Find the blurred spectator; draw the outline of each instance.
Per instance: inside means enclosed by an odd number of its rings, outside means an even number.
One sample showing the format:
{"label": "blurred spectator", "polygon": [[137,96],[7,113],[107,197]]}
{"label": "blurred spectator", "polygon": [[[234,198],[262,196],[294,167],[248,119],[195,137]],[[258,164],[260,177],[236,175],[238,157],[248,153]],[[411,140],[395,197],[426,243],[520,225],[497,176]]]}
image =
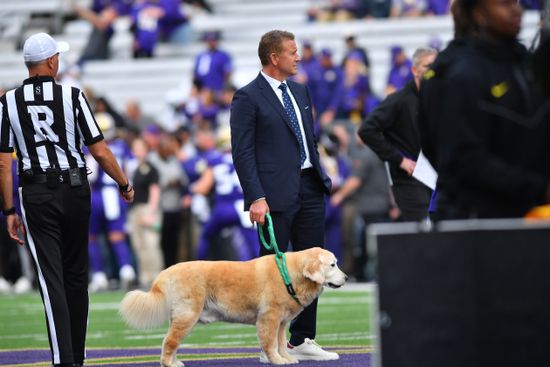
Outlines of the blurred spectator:
{"label": "blurred spectator", "polygon": [[318,69],[319,65],[319,61],[314,52],[313,46],[311,42],[306,39],[302,44],[302,53],[300,61],[298,65],[298,73],[292,77],[292,80],[309,86],[310,80],[313,73]]}
{"label": "blurred spectator", "polygon": [[206,196],[213,194],[211,214],[202,228],[197,254],[197,259],[204,259],[213,258],[214,254],[224,253],[223,249],[214,249],[216,237],[220,235],[223,229],[232,228],[238,230],[242,241],[232,241],[238,260],[245,261],[257,257],[259,245],[257,233],[244,210],[244,196],[233,164],[231,150],[229,126],[220,131],[218,141],[220,152],[218,158],[208,162],[208,166],[201,176],[191,187],[194,194]]}
{"label": "blurred spectator", "polygon": [[128,214],[128,224],[131,241],[137,259],[140,286],[148,287],[164,266],[160,247],[161,213],[159,208],[160,196],[159,175],[157,170],[148,160],[148,148],[144,140],[136,137],[132,144],[132,152],[138,163],[131,180],[136,193]]}
{"label": "blurred spectator", "polygon": [[205,0],[184,0],[183,2],[199,8],[202,9],[207,12],[212,14],[214,11],[211,5]]}
{"label": "blurred spectator", "polygon": [[389,17],[391,6],[392,0],[359,0],[359,7],[357,13],[358,18],[385,18]]}
{"label": "blurred spectator", "polygon": [[166,41],[180,44],[188,42],[191,37],[190,32],[191,32],[187,17],[182,11],[179,0],[136,0],[132,8],[131,14],[132,24],[131,28],[134,34],[134,38],[133,53],[135,58],[140,58],[144,57],[148,58],[153,57],[156,44],[160,41]]}
{"label": "blurred spectator", "polygon": [[[323,168],[332,181],[332,194],[338,191],[345,180],[349,176],[350,162],[346,153],[341,149],[341,145],[346,145],[340,143],[341,138],[336,134],[331,133],[322,135],[319,146],[320,162]],[[338,260],[340,267],[345,268],[346,264],[342,253],[343,249],[342,222],[342,209],[340,205],[334,205],[328,200],[325,207],[325,233],[326,241],[325,248],[334,253]],[[339,125],[333,128],[333,131],[343,126]],[[344,130],[345,138],[347,140],[347,134]]]}
{"label": "blurred spectator", "polygon": [[442,48],[443,47],[443,43],[441,39],[436,35],[432,35],[429,40],[427,46],[432,48],[439,52]]}
{"label": "blurred spectator", "polygon": [[179,162],[184,162],[192,158],[197,155],[197,149],[193,143],[190,128],[189,126],[182,126],[176,131],[175,135],[179,142],[179,150],[177,155]]}
{"label": "blurred spectator", "polygon": [[82,87],[80,69],[77,65],[73,65],[67,62],[65,58],[60,58],[58,72],[55,78],[56,81],[60,84],[68,85],[76,87],[80,89],[84,89]]}
{"label": "blurred spectator", "polygon": [[93,0],[90,8],[84,8],[77,4],[76,0],[70,0],[72,8],[76,15],[86,20],[92,24],[93,28],[86,46],[79,60],[80,65],[88,60],[101,60],[106,59],[110,56],[109,45],[110,39],[114,33],[113,24],[117,17],[121,16],[130,15],[133,0]]}
{"label": "blurred spectator", "polygon": [[[367,95],[371,93],[367,71],[363,63],[360,53],[351,53],[347,58],[344,67],[344,76],[338,91],[338,103],[332,110],[333,117],[339,119],[349,120],[356,123],[361,121],[362,111],[362,104]],[[326,124],[332,116],[327,113],[326,121],[324,117],[321,123]]]}
{"label": "blurred spectator", "polygon": [[386,96],[402,88],[407,83],[413,80],[413,75],[411,69],[412,65],[412,61],[408,59],[402,47],[400,46],[393,46],[391,49],[391,66],[388,78],[386,89]]}
{"label": "blurred spectator", "polygon": [[345,21],[356,18],[358,16],[360,7],[359,0],[331,0],[327,1],[316,1],[308,10],[308,19],[312,21]]}
{"label": "blurred spectator", "polygon": [[143,114],[141,109],[140,104],[136,99],[131,99],[126,102],[125,110],[122,116],[125,126],[128,130],[128,132],[131,132],[133,136],[137,136],[152,122],[152,118]]}
{"label": "blurred spectator", "polygon": [[520,0],[519,2],[522,7],[526,10],[538,10],[543,8],[543,2],[538,0]]}
{"label": "blurred spectator", "polygon": [[219,44],[220,34],[218,31],[210,31],[204,33],[203,38],[207,45],[207,50],[203,51],[196,57],[193,76],[195,80],[201,87],[205,87],[210,89],[217,93],[221,92],[230,79],[232,71],[232,60],[230,55],[226,52],[218,48]]}
{"label": "blurred spectator", "polygon": [[154,123],[149,123],[145,128],[142,133],[142,137],[147,145],[149,150],[149,156],[156,155],[160,141],[161,137],[162,130]]}
{"label": "blurred spectator", "polygon": [[[202,176],[206,169],[219,159],[221,153],[216,148],[216,137],[214,132],[208,122],[200,122],[196,127],[194,133],[194,142],[197,150],[197,154],[189,159],[181,163],[184,171],[189,179],[189,183],[193,184]],[[200,233],[200,227],[210,218],[210,205],[206,196],[199,194],[195,194],[190,197],[191,203],[193,233]]]}
{"label": "blurred spectator", "polygon": [[182,44],[189,42],[192,38],[191,29],[188,17],[183,12],[181,5],[181,0],[159,0],[159,4],[162,8],[164,12],[164,16],[160,18],[158,23],[160,34],[160,40],[173,43]]}
{"label": "blurred spectator", "polygon": [[427,0],[427,7],[425,11],[425,14],[432,15],[441,15],[448,14],[449,12],[451,1],[449,0]]}
{"label": "blurred spectator", "polygon": [[149,156],[149,162],[158,170],[161,195],[160,196],[160,208],[162,212],[161,247],[163,254],[164,266],[167,267],[179,262],[178,251],[182,221],[182,189],[188,185],[188,180],[180,165],[177,155],[179,148],[178,143],[175,137],[171,135],[163,134],[160,138],[157,150],[152,152]]}
{"label": "blurred spectator", "polygon": [[392,0],[392,4],[390,12],[390,17],[415,17],[423,15],[426,10],[426,0]]}
{"label": "blurred spectator", "polygon": [[116,132],[116,136],[121,132],[117,130],[124,128],[126,126],[124,118],[121,115],[111,104],[105,97],[97,97],[95,100],[94,113],[104,113],[109,115],[113,119],[115,126]]}
{"label": "blurred spectator", "polygon": [[327,48],[322,48],[319,58],[319,66],[312,75],[309,85],[311,96],[316,112],[320,122],[323,126],[328,124],[333,120],[339,101],[339,89],[343,81],[343,71],[341,67],[334,64],[332,57],[332,52]]}
{"label": "blurred spectator", "polygon": [[159,20],[165,16],[164,10],[160,5],[160,0],[136,0],[132,7],[131,14],[132,25],[131,27],[134,34],[133,54],[134,58],[149,58],[153,57],[155,47],[159,37]]}
{"label": "blurred spectator", "polygon": [[346,51],[342,61],[342,66],[344,66],[348,56],[353,53],[357,53],[359,54],[364,65],[368,69],[370,65],[370,61],[367,53],[365,49],[361,47],[356,43],[356,39],[355,35],[351,34],[345,37]]}
{"label": "blurred spectator", "polygon": [[217,125],[219,129],[222,129],[229,126],[231,102],[236,91],[235,86],[230,84],[225,87],[221,94],[219,98],[219,105],[220,109],[217,115]]}
{"label": "blurred spectator", "polygon": [[[88,176],[92,190],[89,236],[89,249],[90,267],[92,274],[89,290],[95,292],[108,289],[108,280],[107,276],[109,265],[106,265],[101,245],[101,238],[105,238],[106,243],[114,254],[119,277],[122,288],[128,288],[136,278],[135,270],[132,265],[132,257],[127,239],[126,223],[127,219],[127,205],[120,196],[118,185],[97,163],[94,159],[89,158],[86,163],[92,173]],[[130,158],[130,150],[124,141],[116,137],[116,130],[114,121],[109,114],[102,112],[96,112],[95,117],[97,122],[111,151],[123,169],[127,169],[127,164]]]}
{"label": "blurred spectator", "polygon": [[202,121],[207,121],[210,123],[211,127],[215,129],[217,126],[217,115],[220,109],[219,105],[217,103],[214,93],[214,91],[205,87],[201,89],[199,96],[199,102],[198,111],[193,117],[192,115],[192,120],[194,123],[198,123]]}
{"label": "blurred spectator", "polygon": [[357,235],[351,250],[354,260],[352,273],[358,281],[372,280],[372,274],[367,274],[367,262],[366,229],[367,225],[380,222],[386,222],[390,220],[390,188],[384,164],[371,149],[364,145],[360,140],[356,139],[356,147],[353,151],[351,173],[336,192],[332,195],[330,201],[332,206],[340,206],[346,199],[354,208],[359,220],[356,224],[358,228]]}
{"label": "blurred spectator", "polygon": [[421,47],[416,50],[413,56],[413,62],[412,71],[414,75],[414,80],[405,85],[402,89],[388,96],[363,122],[358,131],[360,137],[380,158],[388,163],[393,184],[392,189],[396,201],[402,213],[402,219],[406,221],[420,221],[427,217],[432,190],[412,176],[421,148],[419,123],[418,119],[419,99],[418,95],[422,78],[435,59],[437,52],[433,48]]}

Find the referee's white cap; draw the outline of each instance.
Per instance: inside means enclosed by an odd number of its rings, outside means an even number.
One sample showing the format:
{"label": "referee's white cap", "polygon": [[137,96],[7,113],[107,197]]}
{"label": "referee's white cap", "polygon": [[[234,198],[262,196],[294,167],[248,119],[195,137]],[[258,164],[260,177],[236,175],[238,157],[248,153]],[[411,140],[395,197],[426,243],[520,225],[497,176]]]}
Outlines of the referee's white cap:
{"label": "referee's white cap", "polygon": [[58,53],[69,51],[69,44],[66,42],[56,42],[49,34],[41,32],[43,33],[38,33],[31,36],[25,41],[23,49],[24,57],[24,62],[36,62],[44,60]]}

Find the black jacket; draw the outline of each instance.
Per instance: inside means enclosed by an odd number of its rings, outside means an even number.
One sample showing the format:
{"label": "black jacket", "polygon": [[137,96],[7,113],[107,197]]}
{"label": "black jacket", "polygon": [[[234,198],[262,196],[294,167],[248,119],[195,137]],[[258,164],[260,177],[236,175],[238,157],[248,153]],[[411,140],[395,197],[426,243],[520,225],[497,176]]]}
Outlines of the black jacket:
{"label": "black jacket", "polygon": [[517,42],[495,43],[473,38],[466,46],[467,57],[462,57],[452,62],[446,74],[445,91],[437,98],[432,94],[432,100],[425,102],[441,104],[437,119],[437,132],[432,136],[434,151],[428,149],[429,157],[435,157],[435,165],[440,174],[438,207],[442,216],[448,218],[487,217],[516,217],[524,215],[528,209],[543,202],[544,195],[550,181],[550,134],[548,114],[549,103],[543,103],[542,99],[535,91],[526,68],[528,55],[524,47]]}
{"label": "black jacket", "polygon": [[420,137],[418,125],[418,90],[413,80],[400,90],[390,95],[373,110],[362,123],[358,131],[360,137],[382,160],[390,163],[393,180],[406,179],[411,179],[404,170],[398,169],[403,157],[416,160],[420,152]]}

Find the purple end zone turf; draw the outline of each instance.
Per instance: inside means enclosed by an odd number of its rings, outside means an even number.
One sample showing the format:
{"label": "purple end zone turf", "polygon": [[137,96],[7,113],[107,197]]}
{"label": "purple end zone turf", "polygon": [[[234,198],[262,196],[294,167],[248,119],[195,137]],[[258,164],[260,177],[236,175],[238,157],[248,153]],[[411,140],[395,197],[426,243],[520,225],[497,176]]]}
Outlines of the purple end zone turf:
{"label": "purple end zone turf", "polygon": [[[181,360],[189,367],[197,366],[206,367],[231,367],[250,366],[263,367],[267,365],[259,362],[259,348],[180,348]],[[310,367],[316,366],[347,367],[372,367],[372,356],[368,353],[358,353],[346,354],[341,352],[346,349],[352,351],[358,348],[337,348],[341,351],[340,358],[340,360],[323,362],[307,361],[300,362],[299,366]],[[0,366],[7,365],[43,363],[47,363],[50,359],[50,350],[19,350],[17,351],[0,351]],[[86,366],[90,367],[97,366],[101,364],[94,364],[94,359],[101,358],[143,356],[160,356],[160,348],[134,349],[129,348],[127,349],[91,349],[87,351],[87,361]],[[186,360],[184,355],[195,354],[229,354],[231,353],[258,353],[258,357],[250,358],[230,358],[206,360]],[[131,363],[133,367],[158,367],[160,362]],[[128,366],[128,362],[122,361],[119,363],[114,363],[108,365],[112,366]]]}

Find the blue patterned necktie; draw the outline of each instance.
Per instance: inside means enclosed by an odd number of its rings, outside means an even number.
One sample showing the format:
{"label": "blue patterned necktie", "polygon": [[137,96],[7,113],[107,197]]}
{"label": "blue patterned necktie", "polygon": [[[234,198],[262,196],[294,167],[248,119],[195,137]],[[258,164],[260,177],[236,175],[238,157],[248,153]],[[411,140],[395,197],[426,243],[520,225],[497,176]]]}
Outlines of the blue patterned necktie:
{"label": "blue patterned necktie", "polygon": [[281,84],[278,88],[282,90],[283,101],[284,107],[288,116],[290,120],[290,125],[295,136],[299,144],[300,150],[300,163],[302,166],[306,159],[305,149],[303,140],[299,125],[298,119],[293,105],[289,95],[287,91],[287,86],[285,83],[281,83]]}

